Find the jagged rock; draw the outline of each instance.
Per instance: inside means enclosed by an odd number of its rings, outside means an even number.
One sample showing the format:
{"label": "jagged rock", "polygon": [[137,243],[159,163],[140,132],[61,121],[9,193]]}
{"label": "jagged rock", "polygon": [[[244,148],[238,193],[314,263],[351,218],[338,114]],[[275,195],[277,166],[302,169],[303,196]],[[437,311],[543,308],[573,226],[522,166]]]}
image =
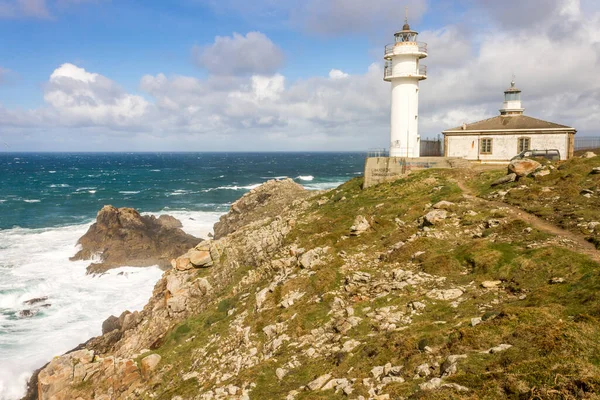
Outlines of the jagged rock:
{"label": "jagged rock", "polygon": [[352,339],[351,339],[343,343],[342,350],[343,351],[349,353],[361,344],[359,341]]}
{"label": "jagged rock", "polygon": [[471,319],[471,326],[473,326],[473,327],[481,323],[482,322],[482,318],[480,317],[476,317]]}
{"label": "jagged rock", "polygon": [[507,183],[513,182],[517,179],[517,174],[515,173],[510,173],[498,179],[491,183],[492,187]]}
{"label": "jagged rock", "polygon": [[502,223],[502,221],[498,219],[491,219],[487,221],[486,222],[485,224],[486,228],[495,228],[501,225]]}
{"label": "jagged rock", "polygon": [[184,374],[182,377],[182,380],[185,381],[198,378],[200,376],[198,372],[196,371],[192,371],[192,372]]}
{"label": "jagged rock", "polygon": [[564,283],[565,281],[565,279],[560,277],[554,277],[549,280],[550,285],[551,284],[557,284]]}
{"label": "jagged rock", "polygon": [[597,156],[594,152],[589,151],[585,153],[580,157],[583,158],[593,158]]}
{"label": "jagged rock", "polygon": [[48,300],[48,298],[46,295],[45,297],[35,298],[28,300],[23,302],[23,304],[28,305],[35,305],[39,303],[42,303]]}
{"label": "jagged rock", "polygon": [[451,355],[444,361],[440,367],[440,376],[443,378],[451,375],[457,372],[457,365],[458,360],[467,358],[467,355],[462,355]]}
{"label": "jagged rock", "polygon": [[331,377],[331,375],[329,374],[325,374],[321,376],[310,382],[307,386],[308,389],[314,391],[319,389],[324,386]]}
{"label": "jagged rock", "polygon": [[426,293],[426,296],[433,299],[444,300],[452,300],[458,298],[463,295],[463,291],[459,289],[448,289],[442,290],[438,289],[434,289]]}
{"label": "jagged rock", "polygon": [[322,264],[323,262],[323,257],[329,252],[329,247],[319,248],[312,249],[308,251],[301,255],[299,259],[299,263],[302,268],[309,269]]}
{"label": "jagged rock", "polygon": [[504,351],[514,346],[510,345],[511,344],[500,344],[500,345],[490,348],[487,352],[491,354],[492,354]]}
{"label": "jagged rock", "polygon": [[449,210],[456,208],[456,204],[448,201],[443,200],[433,205],[433,209]]}
{"label": "jagged rock", "polygon": [[463,391],[465,392],[470,390],[463,386],[453,383],[443,383],[442,379],[438,378],[432,378],[430,381],[420,384],[419,387],[422,390],[434,390],[442,388],[452,388],[458,391]]}
{"label": "jagged rock", "polygon": [[140,367],[142,375],[147,378],[151,375],[152,372],[156,370],[158,365],[161,360],[161,356],[157,354],[152,354],[145,357],[141,360],[141,367]]}
{"label": "jagged rock", "polygon": [[590,173],[593,174],[600,174],[600,167],[594,167],[591,171]]}
{"label": "jagged rock", "polygon": [[415,376],[414,378],[416,379],[424,377],[428,377],[431,373],[431,368],[429,364],[425,363],[420,365],[415,368]]}
{"label": "jagged rock", "polygon": [[360,215],[358,215],[355,219],[353,224],[350,229],[350,234],[353,236],[357,236],[365,232],[370,229],[370,225],[368,221],[364,216]]}
{"label": "jagged rock", "polygon": [[280,380],[282,380],[288,372],[286,369],[281,368],[277,368],[276,371],[276,377]]}
{"label": "jagged rock", "polygon": [[503,283],[501,282],[503,281],[483,281],[481,284],[482,287],[488,289],[496,288]]}
{"label": "jagged rock", "polygon": [[153,216],[142,216],[135,210],[131,208],[117,208],[107,205],[98,212],[96,221],[78,241],[82,248],[70,260],[90,260],[100,254],[101,261],[93,263],[88,267],[88,272],[97,273],[105,271],[111,268],[126,266],[147,266],[158,265],[165,268],[170,267],[170,260],[183,253],[189,248],[193,246],[201,240],[188,234],[176,227],[172,217],[160,219]]}
{"label": "jagged rock", "polygon": [[282,180],[270,180],[256,188],[245,194],[238,200],[233,203],[228,213],[220,218],[219,222],[214,225],[214,238],[219,239],[226,236],[255,221],[261,220],[267,217],[273,217],[279,214],[287,207],[297,200],[305,199],[311,193],[291,179],[287,178]]}
{"label": "jagged rock", "polygon": [[431,226],[439,224],[444,221],[447,217],[449,213],[445,210],[433,210],[429,212],[423,217],[423,226]]}
{"label": "jagged rock", "polygon": [[197,267],[208,266],[212,266],[212,260],[211,255],[209,251],[203,251],[193,250],[188,253],[189,255],[189,260],[193,265]]}
{"label": "jagged rock", "polygon": [[120,319],[115,316],[112,315],[106,319],[102,324],[102,334],[105,334],[112,331],[117,329],[121,329],[121,324],[119,320]]}
{"label": "jagged rock", "polygon": [[29,318],[34,316],[35,315],[40,311],[38,310],[25,309],[18,312],[17,315],[20,318]]}
{"label": "jagged rock", "polygon": [[515,173],[517,177],[525,177],[532,173],[541,168],[541,164],[536,161],[529,159],[520,159],[514,160],[509,163],[508,169],[508,173]]}
{"label": "jagged rock", "polygon": [[292,306],[296,300],[298,300],[303,297],[305,293],[297,290],[296,290],[289,292],[283,299],[279,305],[280,307],[284,308],[288,308]]}
{"label": "jagged rock", "polygon": [[535,177],[541,177],[546,176],[550,174],[550,170],[545,169],[537,171],[532,174]]}
{"label": "jagged rock", "polygon": [[588,223],[587,228],[588,229],[591,231],[594,231],[599,225],[600,227],[600,222],[594,221]]}

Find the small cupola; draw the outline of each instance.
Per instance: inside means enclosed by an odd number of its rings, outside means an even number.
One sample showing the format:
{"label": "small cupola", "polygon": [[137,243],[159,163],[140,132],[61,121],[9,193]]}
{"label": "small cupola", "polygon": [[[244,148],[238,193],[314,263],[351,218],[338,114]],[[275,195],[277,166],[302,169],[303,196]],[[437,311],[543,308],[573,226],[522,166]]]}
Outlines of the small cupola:
{"label": "small cupola", "polygon": [[521,97],[521,90],[515,87],[515,82],[513,77],[511,85],[504,93],[504,100],[502,108],[499,110],[501,115],[506,116],[522,115],[524,111],[524,108],[522,108]]}

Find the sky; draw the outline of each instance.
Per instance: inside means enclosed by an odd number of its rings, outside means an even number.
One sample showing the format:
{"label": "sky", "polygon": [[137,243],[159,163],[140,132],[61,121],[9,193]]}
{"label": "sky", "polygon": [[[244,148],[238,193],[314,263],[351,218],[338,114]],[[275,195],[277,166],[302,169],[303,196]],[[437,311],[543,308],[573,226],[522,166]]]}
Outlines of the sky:
{"label": "sky", "polygon": [[419,40],[428,43],[428,79],[420,82],[419,129],[421,137],[437,137],[443,130],[496,115],[514,73],[527,115],[575,127],[579,136],[600,136],[600,2],[594,0],[95,0],[0,0],[0,151],[360,151],[389,146],[390,83],[383,81],[383,50],[403,24],[406,6],[411,27],[419,32]]}

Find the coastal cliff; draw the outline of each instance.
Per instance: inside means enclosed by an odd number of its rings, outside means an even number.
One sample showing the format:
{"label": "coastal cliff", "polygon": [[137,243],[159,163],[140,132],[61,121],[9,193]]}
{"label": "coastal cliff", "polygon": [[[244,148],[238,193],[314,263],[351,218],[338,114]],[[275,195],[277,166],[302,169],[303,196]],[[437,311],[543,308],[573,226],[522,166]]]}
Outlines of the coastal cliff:
{"label": "coastal cliff", "polygon": [[491,186],[505,171],[430,170],[363,190],[360,177],[328,192],[308,193],[286,182],[269,182],[242,197],[219,223],[217,238],[197,243],[175,259],[155,287],[152,297],[141,312],[125,312],[104,322],[103,335],[92,339],[73,352],[57,357],[41,370],[32,389],[40,399],[249,399],[532,398],[596,398],[600,385],[597,356],[600,352],[600,256],[595,246],[600,228],[599,156],[537,168],[549,172]]}

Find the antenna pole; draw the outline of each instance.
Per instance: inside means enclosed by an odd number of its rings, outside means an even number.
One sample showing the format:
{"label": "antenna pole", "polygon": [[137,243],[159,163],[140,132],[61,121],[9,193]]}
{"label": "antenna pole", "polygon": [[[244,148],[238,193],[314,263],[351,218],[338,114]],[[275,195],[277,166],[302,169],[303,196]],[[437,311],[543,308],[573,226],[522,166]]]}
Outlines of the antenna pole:
{"label": "antenna pole", "polygon": [[408,21],[408,6],[406,6],[405,9],[405,22],[407,25]]}

